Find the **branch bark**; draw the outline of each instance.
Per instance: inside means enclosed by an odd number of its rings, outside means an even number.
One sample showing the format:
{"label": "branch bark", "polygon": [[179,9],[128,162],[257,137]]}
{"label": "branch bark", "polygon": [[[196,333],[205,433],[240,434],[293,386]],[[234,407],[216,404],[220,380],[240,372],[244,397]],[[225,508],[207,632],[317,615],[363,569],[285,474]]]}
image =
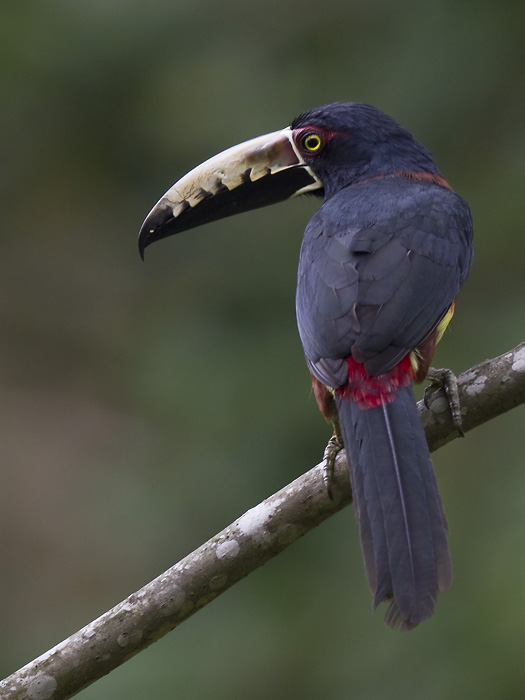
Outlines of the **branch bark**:
{"label": "branch bark", "polygon": [[[342,451],[337,458],[334,476],[334,501],[328,500],[322,478],[321,463],[249,511],[171,568],[122,602],[44,654],[0,682],[0,697],[4,700],[64,700],[73,696],[166,634],[248,574],[278,554],[300,537],[351,502],[351,492],[345,455]],[[463,424],[465,432],[525,402],[525,342],[513,350],[497,358],[480,363],[458,377]],[[431,452],[458,436],[451,422],[448,404],[441,391],[435,391],[430,398],[427,407],[419,403],[420,414]]]}

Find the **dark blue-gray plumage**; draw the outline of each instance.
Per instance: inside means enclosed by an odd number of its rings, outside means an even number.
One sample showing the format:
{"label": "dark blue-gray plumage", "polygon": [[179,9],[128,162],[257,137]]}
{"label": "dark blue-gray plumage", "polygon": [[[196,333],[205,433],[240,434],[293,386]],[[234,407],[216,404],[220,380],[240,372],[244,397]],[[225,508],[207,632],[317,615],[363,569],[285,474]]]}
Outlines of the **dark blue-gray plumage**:
{"label": "dark blue-gray plumage", "polygon": [[472,256],[472,224],[468,206],[445,181],[428,150],[394,120],[371,106],[355,103],[337,103],[312,110],[295,119],[290,127],[227,150],[187,174],[168,190],[146,218],[139,236],[140,252],[156,240],[204,223],[307,192],[323,196],[325,201],[306,228],[300,256],[296,304],[299,330],[317,401],[325,418],[334,425],[334,447],[342,438],[347,450],[352,487],[367,575],[375,606],[384,600],[391,601],[385,620],[393,627],[410,629],[432,615],[437,594],[450,586],[452,574],[446,535],[446,524],[427,445],[412,392],[412,382],[425,379],[434,349],[452,316],[456,297],[469,272]]}
{"label": "dark blue-gray plumage", "polygon": [[[447,311],[465,280],[471,264],[471,224],[468,206],[458,195],[432,182],[415,181],[405,177],[389,176],[358,183],[343,188],[327,199],[306,227],[300,255],[296,305],[299,331],[310,370],[324,383],[332,387],[342,386],[346,377],[340,371],[341,364],[350,354],[359,362],[364,362],[369,375],[377,375],[388,371],[429,334]],[[336,369],[332,377],[323,369],[330,359]]]}

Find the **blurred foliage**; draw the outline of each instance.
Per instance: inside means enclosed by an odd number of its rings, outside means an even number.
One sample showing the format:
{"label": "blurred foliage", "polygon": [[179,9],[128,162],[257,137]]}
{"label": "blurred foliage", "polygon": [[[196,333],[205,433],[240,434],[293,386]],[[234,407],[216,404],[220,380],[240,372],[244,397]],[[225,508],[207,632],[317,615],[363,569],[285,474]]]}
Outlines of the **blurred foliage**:
{"label": "blurred foliage", "polygon": [[[250,507],[320,460],[328,432],[312,399],[294,320],[295,271],[302,230],[317,204],[310,199],[295,201],[214,224],[153,247],[142,265],[136,251],[136,234],[144,216],[162,193],[189,168],[227,146],[283,126],[305,109],[335,100],[367,101],[392,114],[432,149],[450,182],[472,205],[476,236],[475,267],[436,361],[460,371],[523,341],[523,165],[525,156],[523,6],[510,2],[340,0],[250,3],[237,0],[20,2],[3,6],[0,49],[1,129],[0,194],[3,228],[0,284],[2,413],[0,496],[0,627],[3,638],[0,675],[5,676],[130,594]],[[525,630],[525,456],[522,407],[441,450],[434,459],[449,520],[455,572],[455,587],[438,601],[436,618],[410,634],[395,634],[384,626],[380,610],[373,617],[351,510],[341,513],[154,646],[81,694],[81,698],[218,698],[387,699],[522,698],[525,680],[522,653]]]}

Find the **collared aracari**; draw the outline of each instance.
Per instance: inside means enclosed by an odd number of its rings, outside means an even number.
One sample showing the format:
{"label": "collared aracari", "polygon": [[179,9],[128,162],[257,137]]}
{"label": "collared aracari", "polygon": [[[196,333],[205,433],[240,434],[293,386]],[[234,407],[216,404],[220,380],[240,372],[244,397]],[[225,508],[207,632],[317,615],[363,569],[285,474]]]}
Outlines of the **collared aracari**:
{"label": "collared aracari", "polygon": [[455,298],[468,275],[472,257],[472,223],[469,208],[444,179],[427,149],[391,118],[370,106],[357,103],[334,103],[302,114],[287,128],[232,147],[195,168],[169,189],[148,215],[139,234],[140,255],[151,242],[202,224],[309,192],[325,198],[306,228],[300,254],[296,303],[298,327],[317,402],[325,418],[335,426],[333,444],[345,443],[367,577],[376,607],[381,601],[390,600],[385,620],[390,626],[409,630],[432,615],[437,594],[451,586],[452,572],[447,542],[446,523],[424,433],[419,418],[411,385],[425,379],[436,345],[453,314]]}

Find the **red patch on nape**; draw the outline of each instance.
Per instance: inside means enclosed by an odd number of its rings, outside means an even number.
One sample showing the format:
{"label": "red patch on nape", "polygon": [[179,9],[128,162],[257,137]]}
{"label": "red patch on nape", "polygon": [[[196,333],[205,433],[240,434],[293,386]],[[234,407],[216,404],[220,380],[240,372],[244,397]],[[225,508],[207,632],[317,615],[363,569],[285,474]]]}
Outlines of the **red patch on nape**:
{"label": "red patch on nape", "polygon": [[393,173],[394,176],[399,177],[403,177],[419,181],[429,182],[440,186],[451,191],[453,191],[450,185],[443,176],[434,173],[424,172],[416,172],[400,170]]}
{"label": "red patch on nape", "polygon": [[400,388],[408,385],[414,380],[415,374],[410,358],[410,352],[391,370],[377,376],[370,376],[366,370],[363,363],[358,363],[351,357],[347,358],[348,372],[348,382],[336,390],[337,396],[357,403],[361,409],[373,408],[394,400],[396,391]]}

